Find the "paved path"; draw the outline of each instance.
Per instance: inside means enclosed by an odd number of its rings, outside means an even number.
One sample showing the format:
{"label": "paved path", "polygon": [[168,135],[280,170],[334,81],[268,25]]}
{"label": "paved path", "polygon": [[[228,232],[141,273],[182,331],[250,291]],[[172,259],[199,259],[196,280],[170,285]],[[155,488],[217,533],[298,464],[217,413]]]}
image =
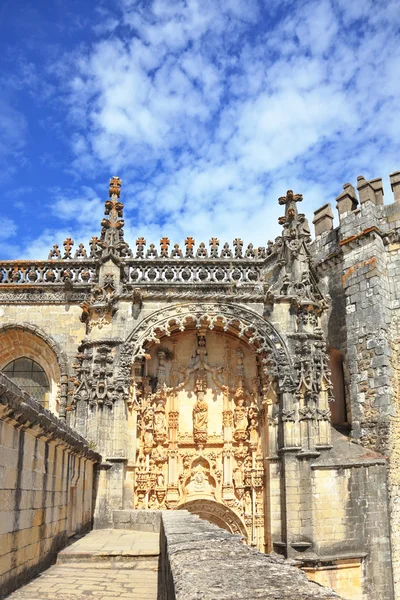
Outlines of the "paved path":
{"label": "paved path", "polygon": [[7,597],[7,600],[81,600],[89,599],[104,600],[157,600],[158,574],[159,534],[122,530],[95,530],[68,547],[59,554],[57,564],[45,571],[29,583]]}

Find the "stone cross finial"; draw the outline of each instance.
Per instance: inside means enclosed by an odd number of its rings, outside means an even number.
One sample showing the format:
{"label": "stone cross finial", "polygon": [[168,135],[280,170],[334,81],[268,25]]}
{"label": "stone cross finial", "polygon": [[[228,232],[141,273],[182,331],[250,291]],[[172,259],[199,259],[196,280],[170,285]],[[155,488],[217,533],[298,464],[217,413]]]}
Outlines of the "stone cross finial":
{"label": "stone cross finial", "polygon": [[193,237],[187,237],[185,241],[186,253],[186,257],[193,257],[195,241]]}
{"label": "stone cross finial", "polygon": [[96,236],[93,236],[89,242],[90,252],[90,258],[96,257],[95,256],[95,252],[96,254],[97,247],[99,240],[100,239]]}
{"label": "stone cross finial", "polygon": [[210,239],[209,244],[211,247],[210,252],[210,256],[213,258],[218,258],[218,252],[219,240],[216,238],[214,237]]}
{"label": "stone cross finial", "polygon": [[144,258],[144,246],[146,245],[146,241],[144,237],[139,237],[136,241],[137,250],[136,257],[137,258]]}
{"label": "stone cross finial", "polygon": [[294,194],[292,190],[288,190],[286,196],[283,196],[278,199],[279,204],[284,205],[285,205],[292,202],[299,202],[303,200],[303,198],[302,194]]}
{"label": "stone cross finial", "polygon": [[65,248],[64,258],[71,258],[72,246],[74,245],[74,241],[70,238],[65,238],[67,239],[63,242],[64,250]]}
{"label": "stone cross finial", "polygon": [[161,252],[160,253],[161,257],[168,257],[168,248],[170,244],[170,240],[166,237],[164,237],[160,239]]}
{"label": "stone cross finial", "polygon": [[101,237],[98,243],[102,250],[102,256],[103,260],[111,256],[122,258],[128,256],[132,256],[132,252],[124,238],[123,228],[124,224],[123,215],[123,203],[119,201],[120,193],[122,182],[117,176],[110,179],[109,195],[110,199],[105,200],[105,209],[104,213],[107,218],[103,218],[101,222]]}
{"label": "stone cross finial", "polygon": [[122,181],[119,177],[115,176],[110,179],[109,192],[109,196],[110,198],[114,196],[118,198],[120,197],[120,191],[122,183]]}
{"label": "stone cross finial", "polygon": [[279,218],[278,220],[279,224],[283,225],[296,219],[298,213],[296,203],[303,200],[302,194],[294,194],[292,190],[288,190],[286,196],[283,196],[278,199],[279,205],[285,205],[285,216]]}

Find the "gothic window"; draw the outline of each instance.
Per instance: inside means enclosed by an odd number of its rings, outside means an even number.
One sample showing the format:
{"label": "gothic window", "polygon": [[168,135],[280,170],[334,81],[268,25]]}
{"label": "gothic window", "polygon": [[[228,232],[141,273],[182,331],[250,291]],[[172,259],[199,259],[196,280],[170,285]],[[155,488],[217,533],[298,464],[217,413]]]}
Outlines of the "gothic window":
{"label": "gothic window", "polygon": [[331,413],[331,421],[333,425],[347,425],[347,416],[345,394],[343,363],[342,353],[332,347],[329,351],[329,364],[331,372],[331,377],[335,402],[330,403]]}
{"label": "gothic window", "polygon": [[22,357],[10,362],[2,371],[23,390],[36,400],[47,409],[50,386],[48,378],[43,368],[38,363],[31,359],[26,357]]}

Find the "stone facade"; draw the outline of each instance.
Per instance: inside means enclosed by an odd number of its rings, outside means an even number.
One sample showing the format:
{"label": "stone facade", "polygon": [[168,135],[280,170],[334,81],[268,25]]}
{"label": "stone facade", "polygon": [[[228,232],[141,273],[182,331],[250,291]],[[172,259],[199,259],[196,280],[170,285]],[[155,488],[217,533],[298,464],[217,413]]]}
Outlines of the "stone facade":
{"label": "stone facade", "polygon": [[[244,538],[248,544],[266,552],[275,551],[297,562],[314,580],[328,584],[349,600],[394,599],[391,552],[397,577],[399,544],[396,466],[400,432],[396,432],[397,381],[396,260],[400,247],[397,237],[396,204],[385,208],[380,180],[358,182],[361,210],[353,187],[347,183],[338,201],[341,224],[335,231],[329,204],[315,213],[316,239],[313,243],[307,221],[297,208],[303,197],[290,191],[280,199],[282,235],[262,249],[235,239],[232,247],[212,237],[207,246],[187,236],[184,249],[162,237],[159,248],[139,237],[134,251],[124,240],[120,180],[112,178],[100,236],[91,238],[89,250],[67,238],[62,252],[55,244],[46,261],[5,261],[0,264],[0,369],[19,356],[30,357],[46,369],[51,383],[51,407],[101,454],[94,525],[109,528],[117,511],[160,509],[186,509]],[[392,541],[391,548],[385,458],[389,456],[389,483]]]}
{"label": "stone facade", "polygon": [[345,183],[343,191],[337,198],[340,226],[332,231],[330,226],[318,232],[313,249],[314,259],[322,289],[331,296],[330,307],[324,318],[324,328],[332,345],[343,353],[345,368],[346,401],[352,436],[360,441],[363,446],[379,452],[388,457],[388,480],[390,504],[392,553],[395,587],[400,595],[400,470],[399,447],[400,441],[398,361],[400,301],[399,283],[400,269],[400,216],[399,173],[395,172],[390,177],[395,203],[384,206],[382,180],[376,179],[368,182],[362,176],[357,179],[358,198],[354,186]]}

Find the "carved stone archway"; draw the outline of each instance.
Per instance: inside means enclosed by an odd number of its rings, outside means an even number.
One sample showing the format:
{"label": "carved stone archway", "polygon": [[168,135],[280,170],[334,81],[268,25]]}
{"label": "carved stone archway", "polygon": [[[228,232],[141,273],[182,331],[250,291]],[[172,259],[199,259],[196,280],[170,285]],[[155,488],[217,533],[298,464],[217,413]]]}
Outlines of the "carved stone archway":
{"label": "carved stone archway", "polygon": [[[54,339],[38,327],[29,323],[8,323],[0,326],[0,340],[5,339],[6,343],[6,347],[0,354],[0,368],[4,367],[7,363],[23,355],[33,359],[39,363],[55,386],[59,387],[59,418],[65,418],[68,389],[68,361],[66,355]],[[53,390],[53,394],[57,395],[57,390]],[[55,409],[55,396],[53,409]]]}
{"label": "carved stone archway", "polygon": [[153,312],[144,318],[127,338],[121,349],[120,362],[121,376],[129,376],[130,368],[133,361],[147,356],[147,347],[152,343],[158,344],[163,336],[168,336],[177,331],[184,331],[188,329],[219,329],[225,332],[230,332],[253,348],[268,372],[269,376],[273,376],[281,389],[291,381],[291,358],[284,341],[273,325],[261,315],[246,307],[225,303],[184,303],[174,304]]}
{"label": "carved stone archway", "polygon": [[232,510],[228,507],[215,501],[206,499],[196,499],[187,502],[176,508],[179,510],[187,510],[192,513],[197,515],[201,518],[215,524],[231,533],[242,535],[247,542],[247,533],[245,525],[240,517]]}
{"label": "carved stone archway", "polygon": [[45,344],[51,348],[56,356],[61,376],[64,374],[68,375],[68,362],[66,354],[64,352],[54,339],[38,327],[29,323],[8,323],[0,326],[0,335],[11,330],[15,330],[19,332],[28,332],[40,338]]}
{"label": "carved stone archway", "polygon": [[265,549],[268,482],[264,458],[269,453],[268,444],[276,445],[276,435],[266,433],[266,427],[270,427],[266,412],[278,412],[280,396],[274,382],[283,380],[291,369],[289,356],[284,342],[273,326],[260,315],[245,307],[222,304],[199,305],[186,303],[167,307],[146,316],[124,343],[120,357],[119,378],[125,368],[131,373],[132,363],[136,361],[133,387],[129,405],[129,427],[133,444],[128,449],[132,463],[127,469],[136,470],[132,489],[134,507],[140,509],[159,509],[184,507],[231,532],[239,533],[261,550]]}

